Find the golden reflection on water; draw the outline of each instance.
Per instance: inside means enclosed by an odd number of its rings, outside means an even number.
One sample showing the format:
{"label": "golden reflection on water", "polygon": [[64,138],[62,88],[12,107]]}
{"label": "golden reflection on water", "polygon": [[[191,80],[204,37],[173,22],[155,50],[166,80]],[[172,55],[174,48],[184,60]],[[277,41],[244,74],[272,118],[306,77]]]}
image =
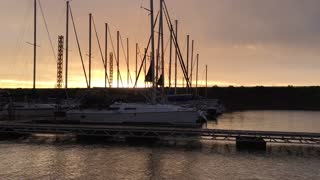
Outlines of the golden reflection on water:
{"label": "golden reflection on water", "polygon": [[[32,139],[32,141],[24,140],[18,140],[15,142],[0,142],[0,156],[1,160],[0,169],[0,177],[5,177],[5,179],[22,179],[26,177],[33,179],[142,179],[228,179],[255,178],[262,179],[275,179],[280,178],[300,179],[296,177],[311,179],[316,179],[320,178],[318,169],[320,162],[320,147],[312,146],[306,146],[268,145],[266,152],[238,152],[235,147],[234,143],[203,141],[194,145],[186,144],[169,145],[164,143],[152,145],[130,145],[115,143],[80,144],[72,139],[66,144],[56,141],[53,143],[47,143],[51,140]],[[44,139],[50,139],[55,137],[44,137]]]}
{"label": "golden reflection on water", "polygon": [[[199,180],[216,179],[320,179],[319,167],[320,163],[320,146],[283,145],[277,144],[268,145],[266,152],[237,152],[234,142],[223,142],[205,141],[185,143],[180,141],[175,144],[160,142],[155,144],[129,145],[124,143],[106,142],[91,143],[87,142],[81,143],[74,137],[68,136],[64,137],[58,136],[41,136],[37,135],[28,138],[9,141],[0,141],[0,179],[137,179],[141,180],[148,179],[195,179]],[[283,124],[279,126],[283,128],[286,121],[278,122],[286,115],[278,114],[267,115],[271,112],[239,112],[232,114],[226,114],[220,118],[215,126],[226,128],[255,128],[257,122],[249,122],[255,120],[261,122],[263,128],[269,127],[269,125],[264,126],[269,117],[276,117],[277,121],[272,121],[272,125]],[[301,117],[316,116],[316,111],[310,115],[301,115],[301,112],[295,112],[296,120],[299,125]],[[292,114],[287,115],[288,119],[292,119]]]}
{"label": "golden reflection on water", "polygon": [[303,132],[311,132],[320,133],[320,111],[242,111],[240,112],[226,113],[218,118],[217,122],[209,122],[207,126],[209,128],[225,129],[240,130],[253,130],[276,131]]}

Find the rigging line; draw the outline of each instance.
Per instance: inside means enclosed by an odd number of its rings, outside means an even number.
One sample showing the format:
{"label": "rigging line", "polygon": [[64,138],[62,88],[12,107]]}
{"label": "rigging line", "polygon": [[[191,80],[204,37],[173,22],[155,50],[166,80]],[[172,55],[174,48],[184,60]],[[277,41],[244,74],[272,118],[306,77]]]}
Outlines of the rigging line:
{"label": "rigging line", "polygon": [[164,55],[167,51],[169,45],[170,39],[168,39],[165,46],[164,53]]}
{"label": "rigging line", "polygon": [[72,12],[71,6],[69,6],[71,19],[72,21],[74,31],[76,38],[76,40],[79,52],[80,58],[82,63],[83,71],[84,73],[87,86],[88,88],[89,86],[87,75],[85,68],[85,67],[82,54],[79,41],[76,29],[74,20]]}
{"label": "rigging line", "polygon": [[200,76],[201,80],[200,81],[200,85],[203,87],[204,86],[206,81],[205,80],[206,73],[205,69],[204,68],[201,69],[204,69],[202,72],[202,76]]}
{"label": "rigging line", "polygon": [[124,54],[124,58],[127,59],[127,56],[124,49],[123,42],[121,35],[120,33],[120,40],[122,48],[123,54]]}
{"label": "rigging line", "polygon": [[169,28],[173,33],[174,39],[173,37],[173,41],[178,53],[178,57],[180,64],[181,67],[185,78],[187,82],[187,86],[190,87],[191,85],[187,72],[186,66],[185,66],[181,52],[181,50],[177,41],[176,40],[176,35],[172,28],[172,24],[168,10],[166,4],[165,0],[164,3],[164,7],[165,13],[164,13],[166,18],[167,24]]}
{"label": "rigging line", "polygon": [[[142,59],[141,65],[139,69],[138,75],[136,79],[134,87],[138,86],[137,85],[138,80],[140,76],[141,71],[144,66],[144,64],[146,60],[147,53],[145,53],[144,56],[143,61]],[[151,36],[150,36],[147,46],[146,51],[148,52],[149,47],[151,42]],[[154,28],[157,23],[159,14],[159,10],[158,12],[154,23]]]}
{"label": "rigging line", "polygon": [[115,59],[117,59],[117,55],[116,55],[113,41],[112,34],[111,36],[109,25],[108,28],[108,32],[110,39],[112,47],[113,53],[115,55],[113,55]]}
{"label": "rigging line", "polygon": [[[108,26],[108,32],[110,39],[113,52],[113,55],[117,63],[119,64],[120,63],[116,60],[118,59],[117,56],[117,55],[115,51],[113,40],[111,33],[110,26]],[[122,78],[121,73],[120,71],[119,73],[120,79],[122,86],[123,86]]]}
{"label": "rigging line", "polygon": [[[144,53],[148,53],[147,52],[141,53],[141,50],[139,44],[138,46],[138,52],[140,59],[140,61],[144,61],[143,60]],[[142,55],[143,53],[143,57]]]}
{"label": "rigging line", "polygon": [[[124,48],[122,37],[120,32],[120,40],[123,52],[125,58],[126,60],[129,55],[126,55]],[[132,84],[133,84],[132,77],[131,78],[131,74],[129,71],[129,77]],[[126,61],[125,61],[127,66],[129,66],[128,62]]]}
{"label": "rigging line", "polygon": [[[31,67],[31,63],[25,58],[23,58],[23,54],[26,54],[26,50],[25,47],[22,42],[25,37],[26,32],[29,32],[31,28],[32,24],[30,23],[28,23],[33,13],[30,13],[32,9],[33,6],[31,4],[31,6],[29,5],[26,10],[24,16],[22,26],[20,26],[20,30],[18,34],[18,36],[15,47],[11,53],[14,55],[15,55],[17,61],[9,64],[15,66],[20,62],[20,63],[22,62],[27,65],[28,68],[22,68],[25,70],[19,71],[19,74],[26,74],[26,69],[32,68]],[[30,4],[29,2],[28,4]]]}
{"label": "rigging line", "polygon": [[[137,71],[137,75],[136,79],[137,77],[135,84],[134,83],[134,88],[136,88],[137,84],[140,74],[141,70],[142,70],[141,68],[143,68],[144,72],[146,72],[146,67],[144,63],[146,63],[147,53],[149,52],[144,52],[143,56],[144,56],[143,58],[142,55],[139,44],[138,47],[138,52],[141,62],[141,67],[140,66],[138,73]],[[151,96],[149,100],[151,101]],[[147,75],[145,74],[144,74],[145,76]],[[145,94],[141,93],[142,94],[144,95]],[[144,60],[145,57],[145,61]],[[150,43],[150,40],[149,41]],[[148,45],[149,47],[149,44]]]}
{"label": "rigging line", "polygon": [[50,42],[51,49],[55,59],[56,60],[57,58],[53,44],[50,34],[48,26],[44,13],[40,0],[38,0],[38,2],[41,13],[44,23],[46,31],[47,32],[48,38]]}
{"label": "rigging line", "polygon": [[[99,48],[100,53],[103,65],[105,66],[103,67],[107,67],[105,65],[105,60],[103,55],[101,46],[100,42],[96,28],[95,22],[93,16],[92,17],[93,26],[95,31],[95,32],[97,40],[97,41]],[[109,83],[109,79],[107,71],[106,72],[105,76],[106,76],[108,81]]]}
{"label": "rigging line", "polygon": [[[145,62],[143,60],[144,57],[142,57],[141,53],[142,55],[139,44],[138,47],[138,52],[140,59],[141,62]],[[143,66],[144,70],[146,69],[144,68]],[[146,51],[145,53],[147,53]],[[144,56],[144,55],[143,54],[143,56]]]}
{"label": "rigging line", "polygon": [[[196,58],[194,56],[193,59],[194,57],[191,70],[192,74],[193,73],[196,65]],[[197,54],[198,53],[193,54],[196,56]]]}
{"label": "rigging line", "polygon": [[29,29],[28,19],[30,19],[31,13],[30,14],[31,8],[31,6],[27,6],[26,10],[23,17],[24,17],[23,20],[22,26],[19,27],[18,35],[17,36],[17,40],[15,45],[15,49],[14,47],[12,54],[15,54],[17,58],[18,57],[19,57],[21,53],[22,49],[23,45],[22,47],[22,42],[25,34],[27,30],[28,29]]}

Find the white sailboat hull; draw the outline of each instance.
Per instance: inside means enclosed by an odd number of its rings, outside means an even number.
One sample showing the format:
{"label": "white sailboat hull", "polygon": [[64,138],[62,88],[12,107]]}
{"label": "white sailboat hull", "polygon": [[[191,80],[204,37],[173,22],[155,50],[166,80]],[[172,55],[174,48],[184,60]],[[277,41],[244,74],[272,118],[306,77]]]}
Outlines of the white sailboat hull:
{"label": "white sailboat hull", "polygon": [[201,124],[199,122],[198,124],[199,114],[193,111],[181,112],[156,112],[134,113],[135,112],[130,113],[126,113],[116,112],[112,113],[103,111],[83,111],[75,111],[67,112],[67,120],[72,121],[83,123],[97,123],[120,124],[131,124],[162,125],[185,126],[197,126]]}

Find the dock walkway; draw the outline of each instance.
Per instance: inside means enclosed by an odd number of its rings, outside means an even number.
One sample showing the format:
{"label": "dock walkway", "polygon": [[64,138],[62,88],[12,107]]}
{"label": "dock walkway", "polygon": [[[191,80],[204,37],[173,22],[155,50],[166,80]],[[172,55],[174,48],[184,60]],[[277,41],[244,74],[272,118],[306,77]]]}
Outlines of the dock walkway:
{"label": "dock walkway", "polygon": [[240,140],[249,141],[247,140],[260,142],[259,141],[263,140],[268,143],[302,144],[320,145],[320,133],[292,132],[262,131],[231,130],[219,129],[201,129],[179,128],[169,128],[143,127],[99,125],[82,125],[60,124],[43,124],[0,122],[0,134],[32,134],[36,133],[45,134],[64,134],[80,136],[99,136],[119,138],[155,138],[165,140],[183,140],[198,139],[209,140],[232,141],[242,141]]}

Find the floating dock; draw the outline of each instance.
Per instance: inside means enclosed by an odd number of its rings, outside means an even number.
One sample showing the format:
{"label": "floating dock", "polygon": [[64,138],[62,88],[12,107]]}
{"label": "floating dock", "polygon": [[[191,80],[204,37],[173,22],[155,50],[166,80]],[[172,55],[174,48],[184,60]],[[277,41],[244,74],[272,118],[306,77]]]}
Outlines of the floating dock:
{"label": "floating dock", "polygon": [[218,129],[201,129],[179,128],[167,128],[145,127],[100,125],[58,124],[40,124],[24,123],[4,122],[0,122],[0,135],[21,134],[21,135],[36,134],[59,134],[81,136],[94,136],[120,138],[154,138],[162,140],[190,140],[194,139],[224,141],[235,141],[238,143],[262,143],[260,142],[269,143],[299,144],[320,145],[320,133],[289,132],[263,131],[228,130]]}

